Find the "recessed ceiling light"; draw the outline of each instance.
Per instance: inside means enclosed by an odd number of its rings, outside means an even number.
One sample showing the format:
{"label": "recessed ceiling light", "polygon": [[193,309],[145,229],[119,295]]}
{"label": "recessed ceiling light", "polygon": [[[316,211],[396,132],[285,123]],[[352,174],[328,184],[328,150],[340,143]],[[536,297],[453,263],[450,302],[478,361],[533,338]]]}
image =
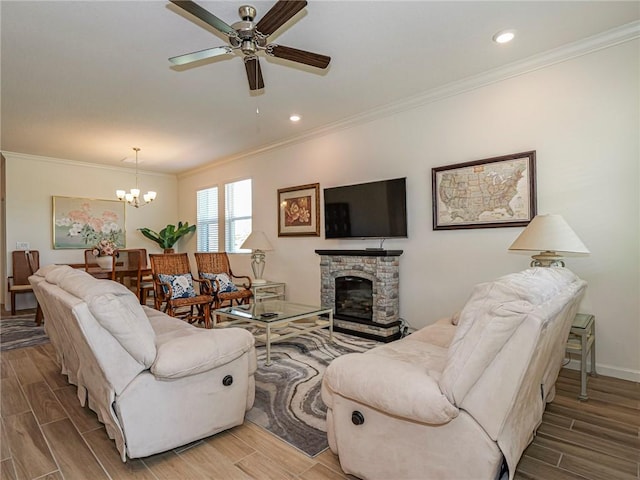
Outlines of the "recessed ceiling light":
{"label": "recessed ceiling light", "polygon": [[493,41],[497,43],[502,44],[507,43],[513,40],[515,36],[515,31],[513,30],[502,30],[504,31],[497,32],[493,37]]}
{"label": "recessed ceiling light", "polygon": [[301,117],[299,115],[295,114],[294,114],[289,117],[290,121],[295,122],[297,122],[301,120]]}

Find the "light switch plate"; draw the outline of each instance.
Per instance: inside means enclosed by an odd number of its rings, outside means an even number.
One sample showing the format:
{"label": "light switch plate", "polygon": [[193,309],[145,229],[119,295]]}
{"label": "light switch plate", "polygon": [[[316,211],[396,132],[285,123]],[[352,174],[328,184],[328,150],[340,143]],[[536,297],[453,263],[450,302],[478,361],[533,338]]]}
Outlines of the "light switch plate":
{"label": "light switch plate", "polygon": [[16,249],[19,250],[28,250],[30,249],[30,245],[29,242],[16,242]]}

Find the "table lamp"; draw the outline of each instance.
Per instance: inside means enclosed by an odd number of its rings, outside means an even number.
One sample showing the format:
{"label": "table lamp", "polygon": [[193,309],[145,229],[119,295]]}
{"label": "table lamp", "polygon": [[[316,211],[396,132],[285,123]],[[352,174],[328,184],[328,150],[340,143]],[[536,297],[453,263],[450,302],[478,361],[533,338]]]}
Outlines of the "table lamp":
{"label": "table lamp", "polygon": [[541,253],[532,256],[531,266],[556,267],[565,267],[563,256],[557,252],[589,254],[589,251],[560,214],[545,214],[534,217],[509,248],[509,250],[517,250],[540,251]]}
{"label": "table lamp", "polygon": [[252,254],[251,256],[252,260],[251,265],[254,276],[253,284],[262,284],[267,282],[262,278],[265,266],[265,251],[274,250],[263,231],[253,231],[246,239],[241,246],[241,249],[252,249]]}

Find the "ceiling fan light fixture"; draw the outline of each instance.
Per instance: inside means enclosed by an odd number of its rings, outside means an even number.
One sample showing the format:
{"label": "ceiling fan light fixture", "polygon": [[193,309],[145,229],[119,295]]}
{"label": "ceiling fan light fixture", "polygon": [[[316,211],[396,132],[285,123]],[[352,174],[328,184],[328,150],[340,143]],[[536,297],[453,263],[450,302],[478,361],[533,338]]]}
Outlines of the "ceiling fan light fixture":
{"label": "ceiling fan light fixture", "polygon": [[508,43],[514,39],[515,37],[515,31],[513,30],[504,30],[497,32],[492,38],[495,43],[502,44]]}
{"label": "ceiling fan light fixture", "polygon": [[211,48],[173,57],[168,60],[175,65],[182,65],[222,55],[230,54],[239,49],[244,55],[245,65],[250,91],[264,89],[264,83],[257,54],[262,51],[267,55],[302,64],[322,69],[327,68],[331,60],[329,56],[319,54],[286,46],[269,43],[267,38],[288,22],[307,6],[307,0],[278,0],[257,23],[254,23],[256,8],[250,5],[241,5],[238,11],[241,20],[230,25],[191,0],[170,0],[172,3],[228,37],[229,45]]}

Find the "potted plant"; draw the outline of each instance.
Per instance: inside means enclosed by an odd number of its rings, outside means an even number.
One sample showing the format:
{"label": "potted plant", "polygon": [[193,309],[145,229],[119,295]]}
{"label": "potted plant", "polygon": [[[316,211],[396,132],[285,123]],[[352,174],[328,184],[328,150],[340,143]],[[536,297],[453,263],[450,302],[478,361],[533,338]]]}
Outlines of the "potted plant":
{"label": "potted plant", "polygon": [[159,232],[157,232],[145,227],[137,229],[147,238],[157,243],[160,247],[164,249],[164,253],[173,253],[173,247],[178,240],[183,236],[196,230],[196,226],[194,225],[189,226],[188,222],[178,222],[177,226],[169,224]]}

